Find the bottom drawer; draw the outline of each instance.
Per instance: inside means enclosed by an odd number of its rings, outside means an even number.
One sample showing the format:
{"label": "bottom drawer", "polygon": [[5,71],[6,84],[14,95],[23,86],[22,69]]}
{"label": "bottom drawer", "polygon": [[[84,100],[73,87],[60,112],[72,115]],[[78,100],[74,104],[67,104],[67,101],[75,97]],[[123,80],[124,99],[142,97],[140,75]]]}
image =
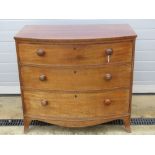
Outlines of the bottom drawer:
{"label": "bottom drawer", "polygon": [[122,90],[116,90],[104,92],[99,92],[93,93],[95,92],[85,93],[76,93],[78,94],[72,93],[57,93],[33,91],[24,91],[24,102],[25,114],[28,115],[50,117],[58,117],[79,118],[91,118],[103,116],[118,115],[124,114],[128,113],[129,103],[129,90],[125,89],[120,89]]}

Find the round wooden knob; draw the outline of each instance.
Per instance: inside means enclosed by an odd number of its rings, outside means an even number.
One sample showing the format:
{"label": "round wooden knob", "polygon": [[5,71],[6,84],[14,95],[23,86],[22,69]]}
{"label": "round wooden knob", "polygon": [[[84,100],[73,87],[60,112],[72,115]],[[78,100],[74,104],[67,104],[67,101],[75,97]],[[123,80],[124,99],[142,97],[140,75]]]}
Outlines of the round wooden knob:
{"label": "round wooden knob", "polygon": [[113,49],[109,48],[105,50],[106,55],[112,55],[113,51]]}
{"label": "round wooden knob", "polygon": [[104,102],[106,105],[110,105],[111,104],[111,100],[109,99],[105,99]]}
{"label": "round wooden knob", "polygon": [[38,49],[36,52],[38,56],[44,56],[45,55],[45,51],[42,49]]}
{"label": "round wooden knob", "polygon": [[112,75],[110,73],[106,73],[108,74],[105,74],[105,80],[111,80],[112,79]]}
{"label": "round wooden knob", "polygon": [[48,105],[48,101],[46,100],[41,100],[41,105],[43,106],[47,106]]}
{"label": "round wooden knob", "polygon": [[47,79],[46,75],[40,75],[39,80],[41,81],[45,81]]}

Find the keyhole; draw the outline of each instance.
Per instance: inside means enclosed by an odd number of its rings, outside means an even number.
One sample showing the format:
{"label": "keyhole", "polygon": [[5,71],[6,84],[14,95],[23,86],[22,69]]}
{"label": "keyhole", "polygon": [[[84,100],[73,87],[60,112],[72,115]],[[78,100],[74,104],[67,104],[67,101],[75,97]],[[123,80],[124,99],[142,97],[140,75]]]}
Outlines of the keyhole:
{"label": "keyhole", "polygon": [[74,71],[74,74],[78,73],[76,72],[78,71]]}

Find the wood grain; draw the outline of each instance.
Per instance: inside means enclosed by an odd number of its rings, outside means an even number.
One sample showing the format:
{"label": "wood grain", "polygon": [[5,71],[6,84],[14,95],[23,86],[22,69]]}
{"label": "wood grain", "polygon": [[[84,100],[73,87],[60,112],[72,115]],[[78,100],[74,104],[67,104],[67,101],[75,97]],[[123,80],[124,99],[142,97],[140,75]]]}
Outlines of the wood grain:
{"label": "wood grain", "polygon": [[[81,45],[81,44],[77,45],[72,44],[68,45],[53,45],[47,44],[49,45],[43,44],[19,44],[19,54],[20,60],[22,64],[41,64],[60,65],[85,65],[96,64],[94,65],[101,64],[106,64],[107,62],[107,56],[105,52],[105,50],[110,48],[113,50],[113,54],[110,57],[110,63],[121,62],[131,62],[132,46],[132,42],[123,42],[119,43],[99,44],[85,44]],[[37,53],[38,49],[41,49],[46,53],[42,56],[38,56]]]}
{"label": "wood grain", "polygon": [[[62,93],[56,93],[40,92],[28,91],[24,91],[25,109],[26,110],[25,114],[27,115],[48,116],[62,118],[62,119],[68,117],[76,119],[83,118],[91,118],[104,116],[117,115],[128,113],[129,103],[128,101],[129,97],[129,90],[125,89],[120,89],[122,90],[109,91],[102,93],[82,93],[78,94],[72,93],[68,94]],[[42,100],[47,100],[48,104],[44,107],[41,103]],[[107,99],[111,99],[111,104],[108,105],[103,102]]]}
{"label": "wood grain", "polygon": [[[68,117],[64,118],[63,116],[63,119],[59,117],[55,118],[57,117],[46,116],[48,117],[45,116],[31,115],[25,115],[24,120],[26,120],[26,122],[28,125],[30,121],[35,120],[39,120],[45,122],[46,122],[57,125],[65,127],[74,128],[78,128],[92,126],[99,124],[101,124],[118,119],[123,119],[129,116],[129,114],[124,114],[122,115],[113,115],[106,117],[105,116],[92,118],[86,119],[86,118],[84,119],[80,118],[82,119],[77,119],[76,117],[76,119]],[[26,129],[25,127],[25,132],[26,134],[29,128],[28,126]],[[125,129],[128,133],[128,127],[127,127]],[[126,122],[128,122],[127,120]]]}
{"label": "wood grain", "polygon": [[[131,68],[130,64],[126,64],[124,65],[120,64],[122,65],[117,65],[113,66],[114,65],[109,65],[97,67],[93,67],[87,68],[83,67],[79,68],[80,67],[67,68],[63,68],[59,67],[55,68],[49,67],[33,67],[25,66],[21,67],[21,74],[23,82],[23,88],[32,88],[44,90],[60,90],[77,91],[96,90],[100,90],[118,88],[122,87],[129,88],[130,86],[130,78]],[[111,80],[105,80],[106,74],[111,74],[112,77]],[[46,76],[45,82],[40,80],[40,76],[44,76],[42,75]]]}
{"label": "wood grain", "polygon": [[23,28],[15,37],[16,40],[20,39],[21,40],[29,40],[33,39],[38,40],[46,40],[59,41],[68,40],[66,41],[73,40],[87,40],[92,39],[90,40],[96,39],[100,39],[105,40],[110,39],[110,40],[114,39],[127,38],[135,38],[136,36],[135,32],[132,29],[129,25],[125,24],[124,25],[120,24],[113,24],[107,25],[109,24],[105,25],[28,25]]}

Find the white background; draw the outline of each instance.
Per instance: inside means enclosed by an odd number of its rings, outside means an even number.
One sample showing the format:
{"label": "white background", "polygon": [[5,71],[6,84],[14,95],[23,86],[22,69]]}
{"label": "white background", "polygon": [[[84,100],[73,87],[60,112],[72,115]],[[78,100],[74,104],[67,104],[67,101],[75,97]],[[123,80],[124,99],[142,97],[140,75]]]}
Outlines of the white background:
{"label": "white background", "polygon": [[[0,0],[0,18],[3,19],[67,19],[110,19],[135,19],[139,18],[144,19],[155,19],[154,0],[105,0],[76,0],[78,1],[72,0],[20,0]],[[0,154],[13,154],[19,155],[24,154],[36,154],[40,155],[57,154],[65,155],[82,154],[95,155],[93,154],[101,155],[108,154],[130,155],[139,154],[144,155],[148,154],[150,155],[154,153],[155,136],[150,136],[40,136],[0,136]]]}

